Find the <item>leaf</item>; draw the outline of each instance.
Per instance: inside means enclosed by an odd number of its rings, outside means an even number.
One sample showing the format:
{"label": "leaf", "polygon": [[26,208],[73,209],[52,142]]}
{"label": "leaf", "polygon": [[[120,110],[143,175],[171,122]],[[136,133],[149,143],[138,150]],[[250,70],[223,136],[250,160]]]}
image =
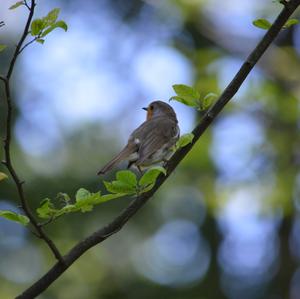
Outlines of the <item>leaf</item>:
{"label": "leaf", "polygon": [[36,36],[40,34],[43,29],[45,28],[45,24],[43,20],[41,19],[34,19],[36,20],[32,21],[31,26],[31,34],[32,36]]}
{"label": "leaf", "polygon": [[103,182],[108,192],[114,193],[131,194],[135,193],[136,191],[135,187],[121,181],[115,181],[109,182],[105,181]]}
{"label": "leaf", "polygon": [[8,177],[5,173],[1,172],[0,173],[0,181],[8,178]]}
{"label": "leaf", "polygon": [[67,193],[59,192],[56,197],[56,200],[63,202],[64,204],[68,204],[71,200],[68,194]]}
{"label": "leaf", "polygon": [[41,202],[40,207],[36,209],[36,211],[39,217],[47,219],[55,215],[56,210],[51,202],[51,201],[48,197]]}
{"label": "leaf", "polygon": [[43,19],[45,22],[47,26],[54,24],[56,21],[60,12],[60,9],[59,8],[55,8],[49,12],[46,17],[43,18]]}
{"label": "leaf", "polygon": [[62,20],[59,21],[58,21],[54,24],[55,26],[55,28],[60,28],[64,30],[65,31],[69,30],[68,29],[68,25]]}
{"label": "leaf", "polygon": [[198,103],[200,96],[199,92],[193,88],[189,86],[182,84],[176,84],[172,86],[174,90],[177,95],[170,98],[170,100],[175,100],[189,106],[196,107],[198,106]]}
{"label": "leaf", "polygon": [[137,178],[135,174],[131,171],[127,170],[121,170],[123,171],[118,171],[116,175],[117,180],[122,182],[130,186],[135,187],[136,187],[137,183]]}
{"label": "leaf", "polygon": [[7,45],[1,44],[0,45],[0,52],[6,49],[7,47]]}
{"label": "leaf", "polygon": [[218,96],[217,94],[210,92],[212,93],[208,93],[201,101],[200,106],[200,110],[207,110],[214,102]]}
{"label": "leaf", "polygon": [[89,191],[83,188],[80,188],[77,192],[75,198],[76,198],[76,202],[83,200],[84,200],[90,196],[92,194]]}
{"label": "leaf", "polygon": [[61,20],[51,25],[50,26],[49,28],[42,32],[41,37],[45,37],[47,35],[55,29],[57,28],[61,28],[66,31],[67,31],[68,27],[66,23],[63,21]]}
{"label": "leaf", "polygon": [[143,175],[139,180],[139,184],[141,187],[145,187],[147,186],[155,183],[157,178],[161,172],[162,173],[165,175],[168,173],[166,173],[166,169],[160,166],[156,166],[149,168]]}
{"label": "leaf", "polygon": [[45,40],[43,39],[38,38],[37,40],[36,38],[36,42],[41,43],[39,44],[44,44]]}
{"label": "leaf", "polygon": [[11,10],[15,9],[22,5],[24,5],[24,2],[23,1],[19,1],[17,2],[8,8]]}
{"label": "leaf", "polygon": [[179,148],[184,147],[192,142],[194,138],[194,134],[192,133],[189,133],[182,135],[176,143],[176,148]]}
{"label": "leaf", "polygon": [[174,96],[172,96],[169,100],[169,101],[174,100],[179,102],[183,104],[188,106],[195,107],[197,106],[196,101],[187,99],[186,97]]}
{"label": "leaf", "polygon": [[16,213],[11,211],[5,210],[0,210],[0,216],[6,219],[17,222],[25,226],[26,225],[29,223],[29,218],[26,216],[19,214]]}
{"label": "leaf", "polygon": [[101,203],[106,202],[111,200],[114,199],[125,196],[127,194],[121,193],[118,193],[114,194],[106,194],[101,196],[101,200],[98,202]]}
{"label": "leaf", "polygon": [[269,29],[271,27],[271,23],[268,20],[264,19],[257,19],[253,21],[252,24],[257,27],[265,30]]}
{"label": "leaf", "polygon": [[285,29],[290,28],[290,27],[299,23],[299,20],[295,19],[289,19],[285,24],[283,27],[283,29]]}

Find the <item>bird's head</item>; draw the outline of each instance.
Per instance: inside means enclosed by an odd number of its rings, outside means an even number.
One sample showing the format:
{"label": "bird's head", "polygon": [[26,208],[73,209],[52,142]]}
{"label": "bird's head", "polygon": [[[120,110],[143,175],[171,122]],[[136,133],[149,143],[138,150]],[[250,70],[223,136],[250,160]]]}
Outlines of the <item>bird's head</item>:
{"label": "bird's head", "polygon": [[154,102],[150,103],[148,107],[143,109],[147,111],[147,120],[149,120],[155,117],[162,116],[168,117],[169,118],[177,122],[177,119],[176,114],[172,107],[168,104],[162,101],[152,101]]}

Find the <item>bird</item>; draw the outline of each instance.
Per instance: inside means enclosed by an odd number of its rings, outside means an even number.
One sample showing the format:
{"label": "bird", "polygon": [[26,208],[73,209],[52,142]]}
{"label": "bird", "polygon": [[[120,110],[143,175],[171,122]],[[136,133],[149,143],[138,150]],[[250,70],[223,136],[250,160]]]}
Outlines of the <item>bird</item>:
{"label": "bird", "polygon": [[147,111],[146,120],[136,129],[131,134],[125,147],[96,174],[100,175],[104,175],[116,166],[121,162],[126,160],[129,162],[127,168],[129,168],[134,164],[142,174],[142,169],[149,167],[163,161],[166,162],[172,154],[172,149],[178,140],[180,135],[180,131],[176,114],[172,107],[168,104],[159,100],[157,100],[150,103],[147,108],[141,108]]}

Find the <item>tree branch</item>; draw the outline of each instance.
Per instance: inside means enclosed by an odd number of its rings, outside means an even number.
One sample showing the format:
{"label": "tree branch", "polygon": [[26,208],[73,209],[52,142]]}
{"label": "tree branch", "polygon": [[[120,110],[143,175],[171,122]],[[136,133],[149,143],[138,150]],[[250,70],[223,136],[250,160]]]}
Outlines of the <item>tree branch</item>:
{"label": "tree branch", "polygon": [[252,69],[279,33],[281,29],[290,16],[300,4],[300,0],[291,0],[285,4],[283,9],[271,27],[243,64],[238,72],[228,86],[223,92],[218,100],[204,116],[200,123],[193,129],[194,138],[193,142],[177,151],[167,165],[167,176],[160,175],[157,180],[155,186],[150,191],[139,196],[130,203],[128,207],[121,212],[112,222],[95,232],[74,246],[64,257],[65,264],[56,263],[46,274],[15,299],[29,299],[34,298],[40,294],[46,289],[66,270],[82,255],[90,248],[102,242],[110,236],[120,230],[126,223],[155,193],[170,175],[181,161],[187,154],[216,117],[237,92]]}
{"label": "tree branch", "polygon": [[23,33],[17,45],[10,63],[6,77],[0,77],[0,80],[4,82],[5,90],[5,97],[7,108],[6,122],[6,126],[4,142],[4,154],[5,160],[1,162],[6,166],[12,177],[16,185],[19,196],[21,202],[21,206],[24,212],[29,219],[31,224],[35,229],[39,238],[43,239],[47,244],[57,260],[61,263],[63,263],[62,256],[53,242],[46,234],[41,226],[39,226],[29,206],[24,194],[23,186],[24,182],[19,177],[16,172],[11,159],[10,148],[11,141],[12,119],[12,110],[13,110],[11,97],[10,86],[10,79],[17,59],[20,53],[20,50],[28,34],[28,31],[33,17],[35,6],[35,0],[32,0],[28,17]]}

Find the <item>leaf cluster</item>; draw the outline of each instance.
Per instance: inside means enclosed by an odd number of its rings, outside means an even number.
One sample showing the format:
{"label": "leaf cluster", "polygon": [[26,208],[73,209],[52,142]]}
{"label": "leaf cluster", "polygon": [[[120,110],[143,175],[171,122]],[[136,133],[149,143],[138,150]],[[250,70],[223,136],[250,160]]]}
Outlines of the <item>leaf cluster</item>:
{"label": "leaf cluster", "polygon": [[218,96],[214,93],[209,93],[202,98],[200,94],[197,90],[190,86],[182,84],[176,84],[172,86],[177,96],[173,96],[169,99],[171,100],[175,100],[188,106],[193,107],[199,110],[200,111],[204,111],[206,110],[214,103]]}
{"label": "leaf cluster", "polygon": [[[152,189],[160,173],[166,174],[166,169],[160,166],[155,166],[150,168],[138,179],[134,172],[127,170],[121,170],[116,173],[116,180],[112,181],[113,182],[104,181],[104,185],[109,193],[102,195],[100,191],[93,193],[84,188],[80,188],[76,193],[73,201],[67,193],[59,193],[56,198],[63,200],[63,207],[60,208],[56,207],[52,200],[48,198],[44,199],[36,210],[38,216],[42,219],[46,219],[51,221],[65,214],[77,212],[89,212],[93,210],[94,206],[114,199],[126,196],[135,196],[148,191]],[[0,210],[0,216],[9,220],[17,222],[23,225],[27,225],[29,221],[28,217],[11,211]],[[4,173],[1,177],[5,178]]]}
{"label": "leaf cluster", "polygon": [[43,44],[44,42],[44,37],[57,28],[60,28],[66,31],[67,31],[68,27],[66,23],[62,20],[57,20],[60,10],[59,8],[54,8],[56,9],[51,10],[45,17],[36,19],[32,21],[31,26],[30,34],[36,38],[36,41]]}

